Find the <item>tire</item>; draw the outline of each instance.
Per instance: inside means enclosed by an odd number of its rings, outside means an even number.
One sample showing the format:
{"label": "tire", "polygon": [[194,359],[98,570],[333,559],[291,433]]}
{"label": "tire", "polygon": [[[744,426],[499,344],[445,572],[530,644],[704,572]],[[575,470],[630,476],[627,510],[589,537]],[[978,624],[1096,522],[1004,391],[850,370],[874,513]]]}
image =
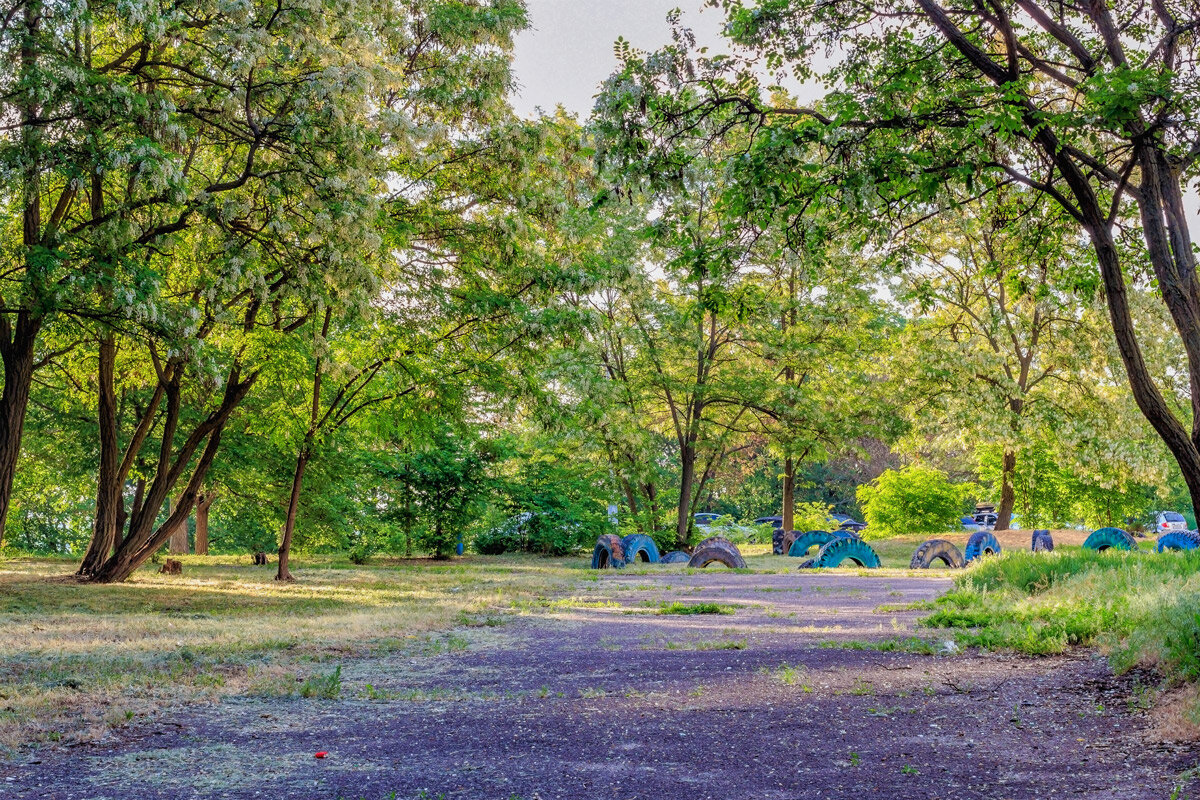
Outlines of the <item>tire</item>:
{"label": "tire", "polygon": [[815,560],[815,558],[808,558],[800,562],[797,568],[800,569],[807,569],[812,568]]}
{"label": "tire", "polygon": [[593,552],[592,569],[603,569],[610,568],[619,569],[624,568],[626,563],[621,538],[613,534],[607,534],[599,536]]}
{"label": "tire", "polygon": [[1185,551],[1200,548],[1200,534],[1195,531],[1176,531],[1163,534],[1157,538],[1156,552],[1161,553],[1168,550],[1175,551]]}
{"label": "tire", "polygon": [[803,534],[799,531],[791,530],[793,531],[786,531],[782,537],[782,554],[786,554],[790,552],[790,549],[796,538]]}
{"label": "tire", "polygon": [[1083,545],[1084,549],[1093,550],[1099,552],[1114,548],[1131,551],[1138,549],[1133,537],[1121,528],[1107,527],[1096,530],[1088,536]]}
{"label": "tire", "polygon": [[985,555],[999,555],[1002,548],[992,532],[987,530],[974,533],[969,539],[964,552],[965,563],[968,564]]}
{"label": "tire", "polygon": [[669,564],[688,563],[690,559],[690,555],[683,551],[675,550],[668,553],[660,557],[658,563],[663,564]]}
{"label": "tire", "polygon": [[1034,531],[1032,535],[1031,548],[1032,552],[1052,552],[1054,549],[1054,543],[1049,530],[1042,529]]}
{"label": "tire", "polygon": [[812,567],[817,568],[834,568],[840,566],[844,561],[849,560],[861,567],[868,568],[879,568],[881,564],[877,554],[867,543],[859,539],[839,537],[823,545],[813,560]]}
{"label": "tire", "polygon": [[737,547],[724,537],[716,536],[702,541],[694,550],[688,564],[689,568],[703,568],[713,563],[720,563],[730,568],[737,569],[746,569],[746,564]]}
{"label": "tire", "polygon": [[929,569],[934,561],[941,560],[947,567],[956,569],[964,567],[966,563],[960,550],[951,542],[941,539],[932,539],[924,542],[917,548],[910,562],[910,569]]}
{"label": "tire", "polygon": [[811,530],[798,535],[791,544],[787,552],[789,557],[803,557],[807,555],[809,550],[815,547],[819,549],[829,542],[841,537],[829,532],[816,530]]}
{"label": "tire", "polygon": [[776,555],[782,555],[787,552],[784,547],[784,540],[785,534],[782,528],[777,528],[773,530],[772,537],[772,552]]}
{"label": "tire", "polygon": [[639,561],[652,564],[660,562],[660,555],[656,544],[652,538],[643,534],[630,534],[621,539],[623,553],[626,564],[632,564]]}

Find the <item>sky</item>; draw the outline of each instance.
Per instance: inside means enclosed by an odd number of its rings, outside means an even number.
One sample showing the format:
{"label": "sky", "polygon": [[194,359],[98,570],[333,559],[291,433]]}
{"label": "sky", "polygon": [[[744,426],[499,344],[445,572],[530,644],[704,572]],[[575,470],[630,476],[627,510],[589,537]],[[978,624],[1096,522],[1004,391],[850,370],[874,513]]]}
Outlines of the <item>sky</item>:
{"label": "sky", "polygon": [[695,31],[700,42],[717,44],[723,17],[718,9],[700,10],[704,0],[527,0],[532,29],[519,35],[516,40],[514,69],[520,88],[513,107],[523,116],[531,115],[538,106],[550,112],[559,104],[584,119],[590,113],[599,85],[616,69],[617,61],[613,54],[613,44],[621,35],[635,47],[645,50],[654,50],[671,41],[666,16],[675,7],[683,10],[685,23]]}
{"label": "sky", "polygon": [[[516,38],[514,65],[519,91],[513,102],[515,110],[523,116],[532,116],[538,106],[548,112],[560,104],[583,119],[589,115],[600,84],[616,69],[617,61],[613,54],[613,44],[621,35],[635,47],[648,51],[657,49],[671,41],[666,16],[674,8],[682,9],[684,23],[693,29],[700,44],[719,45],[723,18],[719,9],[702,9],[703,0],[526,0],[532,27]],[[1200,195],[1193,186],[1185,195],[1193,239],[1200,241]]]}

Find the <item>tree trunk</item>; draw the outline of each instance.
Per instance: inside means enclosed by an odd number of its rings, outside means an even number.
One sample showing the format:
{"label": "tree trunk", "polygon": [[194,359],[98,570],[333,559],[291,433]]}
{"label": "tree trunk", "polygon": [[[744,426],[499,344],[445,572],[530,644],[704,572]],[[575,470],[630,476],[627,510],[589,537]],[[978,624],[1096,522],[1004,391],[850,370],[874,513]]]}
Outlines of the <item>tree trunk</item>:
{"label": "tree trunk", "polygon": [[681,450],[681,474],[677,510],[676,545],[677,549],[683,549],[688,546],[692,524],[691,507],[691,498],[695,475],[695,446],[687,442]]}
{"label": "tree trunk", "polygon": [[278,552],[278,567],[277,574],[275,579],[281,581],[294,581],[294,576],[290,573],[289,564],[290,551],[297,513],[304,472],[309,459],[309,453],[306,446],[301,448],[295,466],[285,525],[282,533],[280,546]]}
{"label": "tree trunk", "polygon": [[[187,554],[189,552],[188,531],[187,521],[191,514],[191,508],[187,507],[186,512],[180,521],[170,533],[169,544],[169,552],[173,555]],[[172,513],[184,506],[183,500],[171,500],[169,508]]]}
{"label": "tree trunk", "polygon": [[788,531],[794,530],[794,460],[790,457],[785,459],[783,484],[782,529]]}
{"label": "tree trunk", "polygon": [[18,314],[16,327],[11,326],[7,318],[0,318],[0,356],[3,360],[4,376],[4,387],[0,397],[0,542],[4,537],[5,525],[11,502],[13,484],[20,452],[24,421],[27,410],[34,368],[34,349],[41,322],[22,309]]}
{"label": "tree trunk", "polygon": [[1006,448],[1003,454],[1002,473],[1001,501],[997,511],[997,520],[994,529],[998,531],[1008,530],[1010,526],[1012,513],[1015,503],[1015,494],[1014,481],[1016,461],[1016,455],[1014,449]]}
{"label": "tree trunk", "polygon": [[197,499],[195,511],[196,517],[194,549],[196,555],[208,555],[208,532],[209,510],[216,497],[212,491],[202,493]]}

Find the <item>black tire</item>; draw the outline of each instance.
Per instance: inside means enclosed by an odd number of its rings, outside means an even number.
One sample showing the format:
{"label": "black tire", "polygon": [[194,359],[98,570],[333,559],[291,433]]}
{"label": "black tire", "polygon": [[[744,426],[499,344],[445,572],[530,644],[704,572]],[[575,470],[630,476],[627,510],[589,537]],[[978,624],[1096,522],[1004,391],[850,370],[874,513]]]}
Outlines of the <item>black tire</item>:
{"label": "black tire", "polygon": [[1085,549],[1101,552],[1110,549],[1119,549],[1132,551],[1138,549],[1136,542],[1132,536],[1122,529],[1111,527],[1105,527],[1094,531],[1088,536],[1083,545]]}
{"label": "black tire", "polygon": [[834,568],[840,566],[844,561],[849,560],[861,567],[868,568],[879,568],[881,563],[877,555],[870,545],[860,539],[839,537],[834,539],[823,546],[814,558],[812,566],[816,568]]}
{"label": "black tire", "polygon": [[829,542],[837,538],[844,538],[829,532],[817,530],[811,530],[801,534],[794,539],[786,554],[791,557],[803,557],[807,555],[809,550],[813,548],[819,549]]}
{"label": "black tire", "polygon": [[774,555],[783,555],[786,551],[783,544],[785,533],[782,528],[777,528],[773,530],[772,537],[772,550]]}
{"label": "black tire", "polygon": [[790,549],[796,538],[803,534],[799,531],[793,530],[784,532],[782,539],[782,553],[786,554],[790,552]]}
{"label": "black tire", "polygon": [[1200,534],[1195,531],[1176,531],[1163,534],[1157,538],[1156,552],[1161,553],[1167,550],[1176,551],[1184,551],[1200,548]]}
{"label": "black tire", "polygon": [[626,564],[622,542],[621,538],[613,534],[606,534],[599,537],[593,551],[592,568],[597,569],[613,568],[618,569],[624,568]]}
{"label": "black tire", "polygon": [[716,536],[702,541],[694,550],[687,566],[693,568],[704,568],[713,563],[720,563],[730,568],[737,569],[746,569],[746,564],[738,549],[734,544],[724,537]]}
{"label": "black tire", "polygon": [[812,568],[814,564],[815,558],[808,558],[802,561],[801,561],[797,568],[800,569],[807,569]]}
{"label": "black tire", "polygon": [[651,564],[660,562],[660,555],[655,541],[649,536],[642,534],[631,534],[622,538],[622,547],[626,564],[632,564],[638,561]]}
{"label": "black tire", "polygon": [[992,532],[988,531],[976,531],[969,539],[964,552],[964,562],[968,564],[985,555],[1000,555],[1002,548]]}
{"label": "black tire", "polygon": [[953,543],[942,539],[932,539],[924,542],[916,549],[910,562],[910,569],[929,569],[934,561],[940,560],[949,568],[959,569],[965,566],[965,561],[961,552]]}
{"label": "black tire", "polygon": [[661,556],[658,563],[663,564],[669,564],[688,563],[690,559],[690,554],[680,550],[675,550]]}
{"label": "black tire", "polygon": [[1052,552],[1054,549],[1054,543],[1049,530],[1043,529],[1033,531],[1032,535],[1031,548],[1032,552]]}

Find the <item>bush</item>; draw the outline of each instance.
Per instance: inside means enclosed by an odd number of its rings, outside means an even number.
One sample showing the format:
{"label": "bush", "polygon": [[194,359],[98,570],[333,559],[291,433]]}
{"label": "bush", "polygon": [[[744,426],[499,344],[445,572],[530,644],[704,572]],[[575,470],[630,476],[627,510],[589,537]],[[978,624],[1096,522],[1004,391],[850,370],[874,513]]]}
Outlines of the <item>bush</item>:
{"label": "bush", "polygon": [[920,466],[911,466],[898,470],[887,470],[870,484],[859,487],[857,497],[864,510],[865,520],[868,526],[863,537],[872,539],[901,534],[931,534],[961,528],[960,517],[967,509],[967,502],[976,489],[972,484],[952,484],[944,473],[936,469]]}

